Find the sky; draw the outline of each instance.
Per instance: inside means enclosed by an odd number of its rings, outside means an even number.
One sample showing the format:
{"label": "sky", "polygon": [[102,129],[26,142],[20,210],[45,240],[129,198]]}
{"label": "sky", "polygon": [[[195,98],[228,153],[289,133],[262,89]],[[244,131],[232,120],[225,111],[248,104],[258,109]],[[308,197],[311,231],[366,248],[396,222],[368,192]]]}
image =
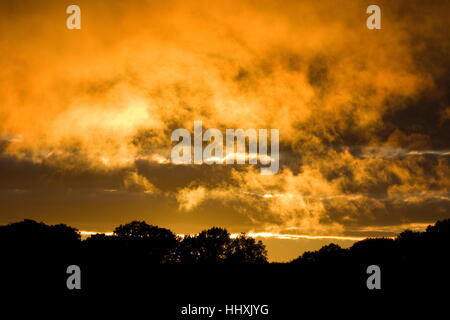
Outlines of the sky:
{"label": "sky", "polygon": [[[393,236],[406,228],[420,230],[438,220],[450,217],[450,26],[448,1],[375,1],[381,9],[381,30],[368,30],[366,9],[374,1],[297,1],[251,0],[85,1],[17,1],[1,0],[0,10],[0,225],[28,218],[49,223],[64,223],[84,231],[109,232],[119,225],[136,219],[170,229],[179,234],[193,234],[213,226],[225,227],[232,233],[249,232],[266,242],[271,261],[285,261],[331,242],[347,247],[363,237]],[[256,165],[192,165],[172,163],[170,156],[172,148],[171,133],[179,127],[192,131],[195,120],[202,120],[204,129],[280,129],[280,169],[276,175],[262,175]],[[81,30],[68,30],[66,7],[76,3],[81,9]]]}

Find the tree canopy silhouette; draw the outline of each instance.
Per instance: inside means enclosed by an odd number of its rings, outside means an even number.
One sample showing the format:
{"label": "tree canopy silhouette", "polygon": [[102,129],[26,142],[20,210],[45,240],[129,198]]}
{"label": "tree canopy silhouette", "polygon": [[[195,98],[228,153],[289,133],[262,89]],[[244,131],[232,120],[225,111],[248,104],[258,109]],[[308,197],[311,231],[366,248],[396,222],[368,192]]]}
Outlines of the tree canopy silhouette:
{"label": "tree canopy silhouette", "polygon": [[[397,278],[401,276],[404,282],[421,280],[422,284],[416,284],[426,286],[433,281],[433,276],[437,277],[450,267],[450,218],[428,226],[424,232],[405,230],[394,238],[370,238],[356,242],[351,247],[344,249],[336,244],[329,244],[316,251],[308,251],[290,262],[295,265],[306,268],[313,268],[317,270],[331,267],[345,272],[350,278],[354,274],[362,274],[363,277],[366,267],[373,264],[379,265],[384,270],[388,270],[387,277]],[[417,276],[418,273],[427,274],[426,278]],[[402,283],[398,278],[394,280],[390,283]]]}
{"label": "tree canopy silhouette", "polygon": [[[149,224],[144,221],[135,221],[116,227],[112,235],[99,234],[93,235],[82,241],[78,230],[63,224],[49,225],[26,219],[22,221],[0,226],[0,248],[2,254],[14,258],[45,257],[51,259],[64,259],[70,257],[82,257],[87,261],[97,261],[101,260],[131,262],[202,264],[254,264],[267,263],[267,251],[263,243],[243,234],[232,238],[229,232],[223,228],[215,227],[202,231],[198,234],[179,237],[170,230]],[[420,263],[430,262],[445,264],[448,260],[448,254],[450,247],[450,218],[428,226],[424,232],[405,230],[394,238],[370,238],[356,242],[350,248],[344,249],[336,244],[329,244],[316,251],[308,251],[292,261],[293,264],[306,266],[364,264],[375,262],[383,264]]]}
{"label": "tree canopy silhouette", "polygon": [[[427,288],[433,288],[430,284],[441,286],[450,266],[450,220],[439,221],[422,232],[406,230],[394,238],[371,238],[356,242],[350,247],[345,249],[336,244],[331,243],[315,251],[307,251],[289,263],[267,263],[267,251],[263,243],[242,233],[235,238],[224,228],[214,227],[194,235],[178,236],[170,230],[149,224],[144,221],[133,221],[115,228],[112,235],[96,234],[82,240],[77,229],[62,224],[48,225],[31,220],[25,220],[0,227],[0,269],[9,288],[27,288],[58,288],[66,290],[66,268],[71,265],[79,265],[83,273],[83,288],[94,286],[97,291],[109,288],[114,292],[131,292],[140,286],[151,288],[157,297],[163,293],[168,297],[173,297],[173,287],[187,288],[189,293],[195,292],[204,294],[222,292],[214,289],[240,285],[245,282],[257,292],[265,292],[268,284],[275,288],[281,283],[288,283],[294,287],[314,289],[322,284],[328,288],[347,288],[367,290],[365,282],[368,276],[366,270],[369,265],[378,265],[382,271],[382,289]],[[279,295],[275,289],[272,294]]]}
{"label": "tree canopy silhouette", "polygon": [[85,242],[88,250],[94,258],[97,252],[104,257],[117,260],[138,261],[137,260],[155,263],[173,262],[178,245],[178,238],[173,232],[167,229],[147,224],[145,221],[132,221],[132,222],[116,227],[112,236],[100,235],[94,235],[88,238]]}
{"label": "tree canopy silhouette", "polygon": [[38,257],[53,255],[63,256],[78,249],[80,241],[80,235],[77,229],[61,224],[51,226],[31,220],[27,219],[17,222],[2,226],[0,226],[0,246],[3,254],[7,253],[16,257],[25,259],[40,256]]}
{"label": "tree canopy silhouette", "polygon": [[226,229],[215,227],[201,232],[197,235],[193,236],[187,236],[180,242],[178,257],[179,261],[183,263],[267,263],[267,252],[264,245],[261,241],[256,242],[253,238],[247,237],[243,234],[233,240]]}

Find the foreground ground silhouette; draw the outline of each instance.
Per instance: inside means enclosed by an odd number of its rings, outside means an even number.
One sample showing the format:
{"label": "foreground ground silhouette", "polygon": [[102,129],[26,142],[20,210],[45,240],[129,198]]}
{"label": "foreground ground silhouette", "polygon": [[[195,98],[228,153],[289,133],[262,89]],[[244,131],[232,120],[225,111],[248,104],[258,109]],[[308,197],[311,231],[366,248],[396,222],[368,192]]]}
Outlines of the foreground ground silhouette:
{"label": "foreground ground silhouette", "polygon": [[[335,244],[329,244],[316,251],[304,253],[289,263],[268,263],[266,250],[263,243],[243,234],[233,240],[225,229],[215,227],[193,236],[178,237],[168,229],[153,226],[141,221],[134,221],[116,228],[112,236],[97,234],[82,241],[77,229],[64,225],[48,225],[30,220],[0,226],[0,243],[1,271],[4,276],[3,287],[9,292],[40,294],[44,292],[56,293],[71,297],[83,297],[95,295],[134,295],[149,299],[158,305],[163,302],[175,305],[196,301],[212,303],[234,301],[265,301],[279,306],[278,313],[288,312],[287,306],[295,306],[300,296],[306,295],[306,299],[323,299],[328,295],[349,293],[373,299],[394,297],[407,294],[428,294],[448,289],[450,264],[450,218],[427,228],[424,232],[404,231],[395,238],[373,238],[357,242],[350,248],[344,249]],[[82,271],[82,290],[68,290],[66,286],[67,275],[66,270],[69,265],[79,265]],[[368,290],[366,284],[368,276],[366,270],[369,265],[378,265],[381,270],[381,290]]]}

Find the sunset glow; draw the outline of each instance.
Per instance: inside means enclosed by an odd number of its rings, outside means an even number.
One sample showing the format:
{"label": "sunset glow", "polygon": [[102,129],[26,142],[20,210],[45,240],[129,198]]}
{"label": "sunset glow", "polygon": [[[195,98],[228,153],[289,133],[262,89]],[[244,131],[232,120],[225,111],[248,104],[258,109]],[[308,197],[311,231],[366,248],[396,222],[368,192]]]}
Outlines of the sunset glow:
{"label": "sunset glow", "polygon": [[[367,2],[345,1],[337,6],[335,1],[180,1],[79,1],[83,22],[81,30],[69,30],[64,23],[66,3],[55,1],[32,1],[11,5],[0,3],[2,31],[0,43],[0,222],[5,223],[28,218],[49,223],[65,223],[81,230],[108,230],[132,220],[144,220],[151,224],[169,228],[178,234],[194,234],[213,225],[226,228],[235,236],[244,231],[252,237],[287,241],[326,240],[356,241],[373,236],[392,237],[404,227],[420,230],[430,223],[450,216],[450,107],[448,70],[450,66],[448,30],[449,2],[430,6],[424,15],[421,1],[413,1],[406,14],[402,7],[390,1],[378,1],[383,10],[383,29],[368,30],[365,23]],[[204,159],[202,164],[174,164],[171,160],[171,134],[177,127],[192,130],[194,121],[202,121],[204,129],[278,129],[280,145],[279,171],[273,175],[260,175],[260,164],[224,164],[231,156],[247,161],[258,156],[247,151]],[[277,256],[290,257],[300,254],[294,249],[280,248]],[[84,238],[97,232],[81,231]],[[216,160],[214,164],[205,164],[206,160]]]}

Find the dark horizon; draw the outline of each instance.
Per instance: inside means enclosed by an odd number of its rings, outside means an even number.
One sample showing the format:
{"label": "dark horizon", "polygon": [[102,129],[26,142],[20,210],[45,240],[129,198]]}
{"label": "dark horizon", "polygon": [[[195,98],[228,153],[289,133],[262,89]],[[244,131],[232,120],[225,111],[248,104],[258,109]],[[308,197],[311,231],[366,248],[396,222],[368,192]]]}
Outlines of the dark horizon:
{"label": "dark horizon", "polygon": [[[298,313],[296,302],[300,299],[310,307],[325,300],[332,305],[350,301],[371,305],[376,304],[378,308],[403,308],[399,299],[430,297],[445,291],[449,282],[448,271],[450,267],[450,218],[428,226],[425,232],[404,231],[395,239],[381,238],[359,241],[346,250],[332,243],[318,250],[304,253],[289,263],[267,263],[264,246],[250,238],[229,239],[224,229],[214,228],[205,231],[198,236],[178,240],[169,230],[148,225],[142,222],[133,222],[117,227],[114,236],[95,235],[82,242],[75,229],[62,225],[47,226],[30,220],[0,227],[0,257],[9,263],[0,263],[0,270],[4,278],[2,289],[20,300],[29,297],[37,301],[50,298],[71,305],[77,303],[80,311],[89,306],[99,307],[98,303],[116,301],[119,305],[114,310],[130,304],[137,307],[127,311],[133,313],[142,307],[152,307],[151,315],[161,314],[177,317],[182,306],[193,305],[213,305],[218,306],[252,301],[266,305],[274,319],[281,319]],[[81,277],[72,288],[73,270],[79,270]],[[376,268],[381,278],[372,282],[372,267]],[[319,313],[340,313],[340,311],[318,309]],[[294,295],[288,288],[298,288]],[[351,311],[352,304],[345,311]],[[139,300],[141,307],[135,305]]]}
{"label": "dark horizon", "polygon": [[[86,243],[98,241],[106,241],[116,239],[133,239],[142,240],[156,237],[156,243],[150,242],[147,246],[157,245],[159,237],[163,236],[162,241],[168,241],[167,236],[172,242],[171,246],[183,246],[183,243],[191,241],[198,241],[204,237],[211,237],[212,241],[216,241],[218,237],[222,237],[224,242],[229,244],[238,243],[240,240],[250,246],[248,250],[256,250],[258,258],[254,261],[242,261],[239,263],[248,263],[252,264],[261,259],[260,263],[289,263],[302,261],[302,258],[325,251],[329,248],[342,252],[349,251],[365,242],[382,241],[392,241],[407,240],[412,237],[418,237],[438,231],[442,234],[450,238],[450,219],[438,221],[433,225],[429,225],[422,231],[406,229],[394,237],[369,237],[355,241],[352,245],[344,248],[331,241],[317,250],[299,252],[295,258],[288,261],[268,261],[268,256],[267,249],[263,241],[257,239],[245,233],[231,234],[224,228],[218,227],[212,227],[192,235],[177,235],[168,229],[146,223],[145,221],[132,221],[123,225],[117,226],[111,234],[99,233],[92,234],[83,238],[79,230],[65,224],[48,225],[42,222],[38,222],[30,219],[25,219],[22,221],[15,222],[4,225],[0,225],[0,240],[8,248],[8,235],[13,240],[16,236],[23,237],[31,241],[41,241],[41,237],[47,241],[52,240],[46,238],[46,234],[51,235],[52,228],[67,232],[67,237]],[[172,261],[157,261],[158,263],[177,262],[183,262],[174,260]],[[10,241],[9,246],[15,243]],[[53,244],[46,242],[49,246]],[[442,238],[446,241],[450,239]],[[206,249],[202,252],[207,253]],[[448,245],[447,242],[442,245]]]}

